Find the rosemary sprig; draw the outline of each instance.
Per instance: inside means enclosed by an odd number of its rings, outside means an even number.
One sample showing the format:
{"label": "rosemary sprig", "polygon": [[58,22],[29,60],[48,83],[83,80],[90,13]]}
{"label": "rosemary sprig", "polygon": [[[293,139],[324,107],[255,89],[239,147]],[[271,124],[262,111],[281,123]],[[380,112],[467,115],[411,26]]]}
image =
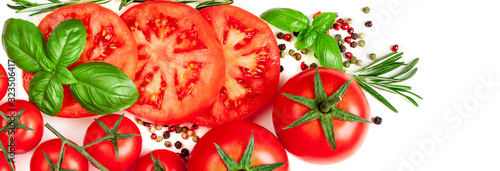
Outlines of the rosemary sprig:
{"label": "rosemary sprig", "polygon": [[[169,1],[183,3],[187,4],[188,3],[192,3],[199,2],[200,4],[196,6],[197,11],[198,10],[208,7],[222,5],[229,5],[233,3],[233,0],[186,0],[162,0],[165,1]],[[136,2],[140,3],[148,1],[149,0],[122,0],[122,1],[119,7],[119,10],[123,9],[122,8],[127,6],[134,2]]]}
{"label": "rosemary sprig", "polygon": [[47,0],[50,2],[46,3],[39,3],[31,2],[28,0],[11,0],[16,3],[13,5],[7,4],[8,7],[12,9],[16,10],[16,13],[23,13],[34,12],[29,15],[31,16],[36,15],[47,11],[51,11],[56,9],[62,7],[75,4],[84,3],[93,3],[102,4],[110,2],[112,0],[72,0],[65,2],[64,2],[57,0]]}
{"label": "rosemary sprig", "polygon": [[[405,98],[409,101],[414,105],[418,107],[418,104],[411,96],[421,99],[423,98],[411,91],[411,86],[396,84],[407,80],[414,76],[418,69],[415,67],[419,60],[418,58],[414,60],[408,64],[399,60],[402,58],[403,53],[394,52],[376,60],[372,63],[364,67],[353,73],[349,73],[363,89],[369,93],[393,111],[397,113],[397,109],[386,99],[375,90],[376,89],[400,95]],[[394,70],[406,66],[404,69],[391,76],[387,75]]]}

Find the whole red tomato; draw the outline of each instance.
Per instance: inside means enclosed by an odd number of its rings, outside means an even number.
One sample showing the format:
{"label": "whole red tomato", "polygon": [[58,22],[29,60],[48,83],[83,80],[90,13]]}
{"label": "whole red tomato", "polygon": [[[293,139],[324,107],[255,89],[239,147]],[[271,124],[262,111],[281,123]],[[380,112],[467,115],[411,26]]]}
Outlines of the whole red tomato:
{"label": "whole red tomato", "polygon": [[[31,159],[30,168],[31,171],[48,171],[52,169],[49,164],[46,160],[44,156],[44,151],[53,163],[53,164],[57,164],[62,144],[62,140],[55,138],[57,139],[53,139],[43,142],[35,151]],[[73,148],[66,144],[65,145],[64,158],[63,158],[61,167],[64,169],[73,170],[84,171],[89,169],[88,162],[86,158]]]}
{"label": "whole red tomato", "polygon": [[283,163],[274,171],[285,171],[289,169],[288,158],[285,150],[277,138],[272,133],[262,126],[252,123],[244,121],[238,121],[234,122],[230,122],[216,127],[205,134],[195,145],[188,163],[188,171],[195,171],[228,170],[228,168],[223,161],[219,154],[217,146],[221,148],[229,157],[237,163],[242,164],[241,160],[243,155],[246,150],[249,143],[253,143],[254,145],[250,165],[252,167],[256,167],[264,165],[276,164]]}
{"label": "whole red tomato", "polygon": [[4,97],[8,89],[8,76],[3,66],[1,64],[0,67],[0,101]]}
{"label": "whole red tomato", "polygon": [[[322,112],[315,106],[320,106],[319,96],[316,98],[315,87],[315,68],[304,71],[289,79],[280,90],[274,105],[273,112],[273,122],[276,133],[283,145],[288,151],[304,161],[317,164],[329,164],[342,161],[354,154],[361,146],[367,133],[369,125],[367,120],[370,118],[370,111],[368,103],[362,90],[354,80],[349,84],[345,83],[353,78],[342,72],[334,69],[319,67],[317,70],[322,79],[317,81],[323,85],[319,90],[324,88],[324,92],[329,97],[336,92],[345,84],[349,85],[340,102],[327,113]],[[323,125],[319,118],[301,124],[295,127],[284,129],[303,116],[315,112],[320,117],[324,117],[326,125]],[[349,115],[365,123],[341,120],[331,116],[341,115],[337,113],[334,113],[342,110],[352,114],[340,113],[342,114]],[[283,93],[290,95],[301,96],[310,99],[311,104],[307,106],[300,103],[285,96]],[[324,128],[327,127],[332,128],[336,150],[334,150],[332,144],[327,140]],[[328,122],[332,122],[333,126],[328,124]]]}
{"label": "whole red tomato", "polygon": [[[110,140],[103,141],[86,148],[85,150],[94,158],[105,167],[111,171],[124,170],[131,166],[134,162],[140,155],[142,147],[142,139],[138,128],[135,123],[126,117],[123,117],[119,125],[116,134],[137,134],[139,135],[131,138],[121,139],[117,139],[118,150],[119,156],[117,160],[114,146]],[[88,128],[85,134],[84,139],[84,145],[90,144],[96,140],[103,137],[107,135],[106,131],[99,125],[97,121],[94,121]],[[122,115],[113,114],[109,115],[105,115],[97,119],[103,123],[111,130],[113,129],[117,121]]]}
{"label": "whole red tomato", "polygon": [[[9,164],[7,160],[3,155],[3,154],[0,153],[1,157],[0,155],[0,171],[12,171]],[[14,168],[15,170],[15,166],[13,163]]]}
{"label": "whole red tomato", "polygon": [[[156,150],[152,151],[153,156],[155,159],[155,161],[159,162],[159,164],[163,166],[166,171],[186,171],[186,166],[184,162],[180,157],[179,155],[173,152],[168,150],[160,149],[161,150]],[[155,168],[155,163],[154,163],[150,153],[148,153],[141,159],[136,167],[135,171],[154,171],[157,169],[159,169],[157,165]]]}
{"label": "whole red tomato", "polygon": [[[27,101],[18,99],[12,102],[7,102],[0,106],[0,111],[4,113],[10,120],[8,122],[4,119],[0,122],[0,128],[9,127],[8,123],[12,123],[14,119],[15,121],[21,124],[34,130],[25,129],[18,125],[16,129],[8,129],[0,133],[0,139],[8,151],[18,154],[26,153],[36,147],[40,142],[42,138],[44,130],[44,123],[43,118],[40,112],[36,106],[31,103]],[[21,114],[21,118],[17,121],[14,117],[24,108],[25,108],[24,112]],[[11,140],[9,143],[9,133],[12,133],[10,139]],[[10,145],[7,147],[8,143]]]}

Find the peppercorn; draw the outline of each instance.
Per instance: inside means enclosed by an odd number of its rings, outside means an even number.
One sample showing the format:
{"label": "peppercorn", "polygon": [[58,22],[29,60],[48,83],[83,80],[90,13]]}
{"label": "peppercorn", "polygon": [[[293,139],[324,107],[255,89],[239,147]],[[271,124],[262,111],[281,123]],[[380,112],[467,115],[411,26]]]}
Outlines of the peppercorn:
{"label": "peppercorn", "polygon": [[345,61],[343,64],[343,65],[345,68],[349,68],[350,66],[350,62],[349,61]]}
{"label": "peppercorn", "polygon": [[358,43],[358,46],[363,47],[367,44],[366,43],[364,40],[360,40]]}
{"label": "peppercorn", "polygon": [[154,140],[156,140],[157,136],[155,133],[152,133],[151,135],[151,139]]}
{"label": "peppercorn", "polygon": [[138,124],[143,125],[144,122],[141,120],[137,118],[138,119],[136,119]]}
{"label": "peppercorn", "polygon": [[181,151],[180,155],[181,153],[181,157],[182,156],[186,157],[189,156],[189,150],[185,148],[184,147]]}
{"label": "peppercorn", "polygon": [[350,43],[350,47],[352,48],[356,48],[358,45],[358,43],[354,41]]}
{"label": "peppercorn", "polygon": [[346,42],[342,39],[338,41],[339,46],[340,45],[342,45]]}
{"label": "peppercorn", "polygon": [[283,37],[284,40],[289,42],[291,39],[291,34],[285,34],[284,39]]}
{"label": "peppercorn", "polygon": [[286,49],[286,45],[284,44],[279,44],[279,46],[278,46],[281,51],[285,50]]}
{"label": "peppercorn", "polygon": [[354,32],[354,28],[350,27],[347,29],[348,34],[353,34]]}
{"label": "peppercorn", "polygon": [[299,34],[299,32],[293,32],[293,34],[296,38]]}
{"label": "peppercorn", "polygon": [[345,22],[343,24],[342,22],[341,29],[343,30],[347,30],[349,28],[349,24]]}
{"label": "peppercorn", "polygon": [[372,122],[377,125],[380,125],[382,122],[382,118],[378,116],[377,116],[373,118],[372,117]]}
{"label": "peppercorn", "polygon": [[280,58],[284,58],[286,54],[284,51],[280,51]]}
{"label": "peppercorn", "polygon": [[352,39],[348,36],[349,37],[345,37],[344,40],[346,43],[350,44]]}
{"label": "peppercorn", "polygon": [[337,23],[335,23],[332,27],[334,30],[339,31],[341,26],[341,24]]}
{"label": "peppercorn", "polygon": [[172,125],[171,124],[168,128],[169,133],[170,132],[174,132],[176,130],[176,126]]}
{"label": "peppercorn", "polygon": [[184,126],[182,129],[183,134],[184,133],[187,133],[188,129],[189,130],[187,126]]}
{"label": "peppercorn", "polygon": [[352,56],[354,57],[349,58],[349,60],[351,64],[355,64],[357,60],[357,57],[356,57]]}
{"label": "peppercorn", "polygon": [[155,128],[156,130],[160,130],[164,127],[161,125],[156,125]]}
{"label": "peppercorn", "polygon": [[156,142],[161,142],[163,139],[163,137],[161,136],[157,136],[156,138]]}
{"label": "peppercorn", "polygon": [[342,39],[342,36],[340,34],[336,34],[335,36],[335,40],[337,40],[337,41]]}
{"label": "peppercorn", "polygon": [[339,48],[342,54],[343,53],[346,51],[346,47],[344,45],[340,45]]}
{"label": "peppercorn", "polygon": [[173,146],[172,145],[170,141],[165,141],[164,146],[165,144],[165,147],[169,148],[169,147]]}
{"label": "peppercorn", "polygon": [[391,49],[393,52],[397,52],[399,48],[400,47],[396,44],[397,45],[393,45],[391,48]]}
{"label": "peppercorn", "polygon": [[305,64],[304,60],[303,63],[302,61],[300,66],[301,70],[305,70],[308,69],[308,66],[309,65]]}
{"label": "peppercorn", "polygon": [[288,52],[288,54],[291,56],[293,56],[297,53],[293,50],[291,48]]}
{"label": "peppercorn", "polygon": [[366,38],[366,34],[364,33],[360,33],[359,36],[360,39],[365,39]]}
{"label": "peppercorn", "polygon": [[344,21],[348,23],[348,24],[352,24],[353,22],[354,21],[350,18],[348,18]]}
{"label": "peppercorn", "polygon": [[373,24],[372,21],[367,21],[366,23],[365,21],[365,26],[369,28],[372,27]]}
{"label": "peppercorn", "polygon": [[192,130],[188,130],[188,133],[187,131],[188,136],[193,136],[194,135],[194,131]]}
{"label": "peppercorn", "polygon": [[344,21],[344,19],[343,18],[339,18],[339,20],[338,18],[336,23],[338,23],[342,24]]}
{"label": "peppercorn", "polygon": [[183,139],[187,139],[189,137],[187,133],[182,133],[181,136]]}
{"label": "peppercorn", "polygon": [[150,127],[151,125],[151,123],[145,122],[143,122],[143,125],[146,127]]}
{"label": "peppercorn", "polygon": [[154,126],[150,126],[152,127],[149,127],[149,131],[150,133],[154,133],[156,130]]}
{"label": "peppercorn", "polygon": [[363,61],[361,60],[357,60],[356,63],[356,65],[361,66],[363,65]]}
{"label": "peppercorn", "polygon": [[302,49],[301,52],[303,54],[307,54],[307,49]]}
{"label": "peppercorn", "polygon": [[164,139],[168,139],[170,136],[170,132],[166,131],[163,132],[163,137]]}
{"label": "peppercorn", "polygon": [[345,57],[346,58],[351,58],[353,56],[351,52],[346,52],[344,53]]}
{"label": "peppercorn", "polygon": [[284,71],[284,68],[281,64],[280,67],[280,73]]}
{"label": "peppercorn", "polygon": [[277,38],[279,39],[283,39],[285,36],[285,34],[281,32],[277,33]]}
{"label": "peppercorn", "polygon": [[314,68],[318,66],[317,65],[316,63],[312,63],[311,65],[310,63],[310,68]]}
{"label": "peppercorn", "polygon": [[176,149],[180,149],[182,147],[182,143],[180,141],[176,141],[174,144],[174,145]]}
{"label": "peppercorn", "polygon": [[191,126],[191,130],[193,130],[193,131],[197,129],[198,129],[198,125],[194,124]]}
{"label": "peppercorn", "polygon": [[300,53],[295,53],[295,55],[294,56],[297,61],[301,60],[302,56]]}
{"label": "peppercorn", "polygon": [[176,127],[175,132],[177,133],[181,133],[182,132],[182,128],[180,127]]}
{"label": "peppercorn", "polygon": [[359,37],[360,36],[356,33],[352,33],[350,37],[351,37],[352,40],[357,40]]}
{"label": "peppercorn", "polygon": [[197,142],[199,139],[200,138],[196,135],[195,134],[192,138],[193,142]]}
{"label": "peppercorn", "polygon": [[365,7],[361,10],[366,14],[368,14],[370,12],[370,8],[369,7]]}
{"label": "peppercorn", "polygon": [[376,58],[376,54],[372,53],[369,55],[369,57],[371,60],[375,60]]}

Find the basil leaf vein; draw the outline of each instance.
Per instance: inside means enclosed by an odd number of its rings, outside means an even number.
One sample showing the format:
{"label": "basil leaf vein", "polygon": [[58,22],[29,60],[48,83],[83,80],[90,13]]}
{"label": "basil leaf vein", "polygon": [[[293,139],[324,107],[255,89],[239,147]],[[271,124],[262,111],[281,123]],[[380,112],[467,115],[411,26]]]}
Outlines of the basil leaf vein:
{"label": "basil leaf vein", "polygon": [[336,13],[328,12],[324,12],[326,13],[322,13],[315,17],[315,18],[312,23],[315,30],[320,33],[323,33],[329,30],[333,25],[336,21]]}
{"label": "basil leaf vein", "polygon": [[57,67],[56,71],[55,72],[55,77],[59,83],[60,82],[62,84],[74,84],[78,82],[71,72],[67,68],[63,67]]}
{"label": "basil leaf vein", "polygon": [[56,116],[59,112],[61,108],[64,95],[64,91],[62,86],[53,75],[45,71],[38,71],[33,77],[30,83],[28,93],[30,101],[38,107],[40,111],[47,114],[52,116]]}
{"label": "basil leaf vein", "polygon": [[87,32],[86,34],[85,27],[81,20],[75,19],[69,19],[58,24],[56,28],[52,31],[51,35],[48,39],[47,48],[47,55],[50,60],[55,63],[56,66],[67,67],[71,65],[77,61],[83,52],[86,42]]}
{"label": "basil leaf vein", "polygon": [[313,49],[321,65],[321,66],[333,68],[341,71],[343,70],[342,63],[342,58],[341,53],[336,40],[331,36],[327,34],[323,33],[317,33],[319,34],[316,42],[313,46]]}
{"label": "basil leaf vein", "polygon": [[297,38],[297,49],[304,49],[313,45],[316,41],[318,37],[318,33],[311,28],[312,27],[307,27],[300,32]]}

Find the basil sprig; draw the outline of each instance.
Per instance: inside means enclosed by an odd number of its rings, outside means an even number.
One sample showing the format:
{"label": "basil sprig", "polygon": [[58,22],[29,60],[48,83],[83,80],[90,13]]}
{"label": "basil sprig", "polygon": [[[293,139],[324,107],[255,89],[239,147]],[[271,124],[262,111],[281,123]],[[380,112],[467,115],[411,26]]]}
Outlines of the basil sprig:
{"label": "basil sprig", "polygon": [[336,40],[331,36],[325,33],[332,27],[336,20],[336,13],[327,12],[317,15],[310,26],[309,18],[299,11],[287,8],[274,8],[269,10],[268,10],[261,15],[261,18],[276,27],[288,32],[300,32],[297,38],[297,49],[304,49],[312,46],[315,53],[321,65],[321,66],[333,68],[339,70],[343,70],[342,63],[342,56]]}
{"label": "basil sprig", "polygon": [[46,44],[45,38],[41,32],[34,24],[24,20],[11,18],[6,21],[4,27],[2,37],[3,46],[9,58],[14,61],[19,68],[30,73],[35,73],[30,83],[28,94],[30,102],[34,104],[44,113],[55,116],[60,112],[64,96],[64,92],[63,85],[69,85],[73,95],[80,105],[86,110],[95,114],[107,114],[114,113],[129,107],[134,104],[138,97],[138,90],[131,80],[121,71],[116,67],[106,63],[98,62],[91,62],[83,64],[70,71],[67,68],[76,62],[82,53],[86,43],[87,34],[82,21],[75,19],[71,19],[61,22],[52,32]]}

